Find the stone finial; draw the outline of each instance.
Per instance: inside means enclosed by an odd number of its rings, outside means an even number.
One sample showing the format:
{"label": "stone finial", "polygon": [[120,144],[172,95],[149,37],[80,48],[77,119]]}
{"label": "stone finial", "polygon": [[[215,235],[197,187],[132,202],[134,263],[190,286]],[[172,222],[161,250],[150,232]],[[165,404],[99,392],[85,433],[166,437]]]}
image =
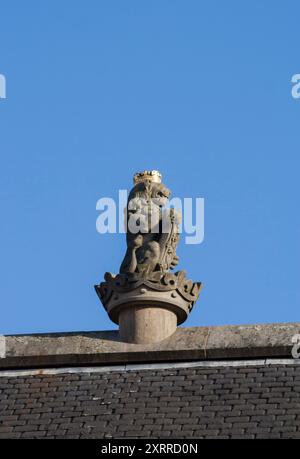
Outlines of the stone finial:
{"label": "stone finial", "polygon": [[165,205],[172,192],[161,182],[161,174],[157,171],[145,171],[134,175],[134,186],[129,195],[127,206],[127,233],[126,237],[127,249],[118,274],[105,273],[105,281],[94,287],[111,320],[119,325],[120,338],[124,341],[136,343],[149,343],[158,342],[173,334],[177,326],[185,321],[199,295],[201,283],[194,283],[186,278],[185,271],[179,271],[173,274],[168,272],[176,267],[179,261],[176,251],[179,240],[179,227],[180,215],[173,209],[166,209]]}

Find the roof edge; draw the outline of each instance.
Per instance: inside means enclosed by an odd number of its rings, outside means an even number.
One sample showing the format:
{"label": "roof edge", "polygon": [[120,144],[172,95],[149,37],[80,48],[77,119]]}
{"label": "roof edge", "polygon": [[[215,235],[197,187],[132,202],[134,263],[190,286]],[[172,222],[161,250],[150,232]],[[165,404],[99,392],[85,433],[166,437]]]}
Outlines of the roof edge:
{"label": "roof edge", "polygon": [[276,323],[272,324],[237,325],[185,328],[180,326],[172,336],[159,343],[148,345],[138,345],[121,342],[117,331],[55,333],[0,336],[0,369],[36,368],[89,365],[113,365],[133,363],[174,362],[200,360],[251,359],[276,358],[292,358],[293,337],[300,333],[300,323]]}

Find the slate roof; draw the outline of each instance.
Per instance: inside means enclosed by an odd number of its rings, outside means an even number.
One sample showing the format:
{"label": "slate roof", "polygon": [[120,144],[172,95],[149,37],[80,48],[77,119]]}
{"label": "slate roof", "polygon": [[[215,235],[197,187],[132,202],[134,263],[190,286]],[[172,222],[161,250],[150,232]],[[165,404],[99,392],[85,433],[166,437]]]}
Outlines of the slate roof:
{"label": "slate roof", "polygon": [[148,369],[136,366],[132,369],[104,368],[79,368],[71,370],[63,369],[43,372],[36,371],[19,373],[3,372],[0,378],[0,438],[193,438],[300,438],[300,364],[291,360],[256,361],[237,361],[204,366],[182,362],[172,367],[160,368],[149,365]]}

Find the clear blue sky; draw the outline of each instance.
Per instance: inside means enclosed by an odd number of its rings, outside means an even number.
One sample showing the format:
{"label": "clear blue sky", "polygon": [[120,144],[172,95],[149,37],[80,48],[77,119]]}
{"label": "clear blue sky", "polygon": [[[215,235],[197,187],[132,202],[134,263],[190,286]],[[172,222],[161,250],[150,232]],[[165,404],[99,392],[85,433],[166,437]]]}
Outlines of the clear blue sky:
{"label": "clear blue sky", "polygon": [[0,71],[7,79],[7,100],[0,100],[0,178],[1,212],[0,243],[0,295],[1,307],[0,334],[36,332],[110,329],[115,327],[108,319],[93,289],[94,284],[100,282],[105,271],[117,271],[125,249],[124,236],[100,235],[96,232],[96,201],[103,196],[117,197],[118,188],[131,188],[133,172],[145,169],[159,169],[176,197],[205,197],[205,241],[200,245],[179,245],[180,267],[186,269],[191,279],[204,282],[202,294],[186,325],[205,325],[300,321],[299,268],[300,253],[299,234],[300,100],[291,98],[291,76],[300,72],[299,39],[300,5],[298,1],[276,2],[269,0],[146,1],[2,0],[1,4],[0,51]]}

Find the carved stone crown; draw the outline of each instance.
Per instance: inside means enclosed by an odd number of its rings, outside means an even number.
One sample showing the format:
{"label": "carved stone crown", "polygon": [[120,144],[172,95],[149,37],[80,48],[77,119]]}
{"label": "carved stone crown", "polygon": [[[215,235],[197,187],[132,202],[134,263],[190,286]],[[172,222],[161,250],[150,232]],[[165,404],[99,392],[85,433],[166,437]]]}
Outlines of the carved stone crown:
{"label": "carved stone crown", "polygon": [[137,173],[134,175],[133,180],[135,185],[138,183],[143,182],[148,180],[149,181],[156,183],[161,183],[162,179],[162,176],[159,171],[153,170],[151,171],[145,171]]}
{"label": "carved stone crown", "polygon": [[156,272],[146,275],[142,273],[138,273],[120,274],[116,275],[109,273],[105,273],[105,281],[94,287],[111,320],[117,324],[119,315],[121,309],[135,305],[139,306],[145,304],[155,306],[163,306],[172,311],[177,315],[177,323],[180,324],[186,320],[196,301],[199,295],[201,287],[201,283],[194,283],[186,278],[186,271],[179,271],[175,273],[164,273]]}

